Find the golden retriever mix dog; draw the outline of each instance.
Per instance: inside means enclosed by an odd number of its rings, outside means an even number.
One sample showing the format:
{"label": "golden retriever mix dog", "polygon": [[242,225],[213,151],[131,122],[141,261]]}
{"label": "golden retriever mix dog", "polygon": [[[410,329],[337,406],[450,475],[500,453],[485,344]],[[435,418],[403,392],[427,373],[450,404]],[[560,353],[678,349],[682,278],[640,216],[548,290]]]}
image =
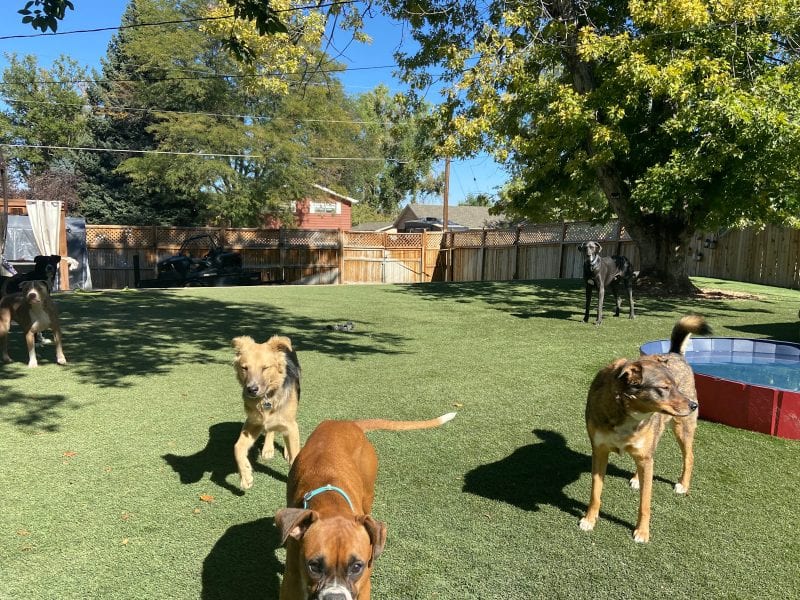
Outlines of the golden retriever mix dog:
{"label": "golden retriever mix dog", "polygon": [[274,436],[276,431],[284,436],[284,456],[291,465],[300,450],[300,439],[296,415],[300,394],[300,364],[289,337],[273,336],[264,343],[256,343],[249,335],[233,338],[232,344],[236,352],[234,363],[237,378],[241,386],[246,418],[234,450],[240,481],[240,487],[246,490],[253,486],[252,468],[247,454],[263,431],[265,437],[260,456],[265,460],[274,457]]}
{"label": "golden retriever mix dog", "polygon": [[56,354],[56,360],[59,365],[65,365],[67,361],[63,352],[60,326],[57,308],[50,296],[46,282],[39,280],[29,280],[19,283],[20,291],[3,297],[0,301],[0,336],[3,361],[7,363],[12,361],[8,353],[8,335],[12,320],[18,323],[24,330],[29,359],[28,367],[32,368],[38,366],[35,348],[36,334],[48,329],[53,331]]}
{"label": "golden retriever mix dog", "polygon": [[692,369],[683,357],[691,333],[707,335],[711,331],[702,317],[694,315],[681,318],[674,327],[671,336],[669,353],[644,356],[634,361],[620,359],[600,371],[590,386],[585,413],[587,428],[592,448],[592,473],[591,496],[586,515],[580,522],[580,528],[586,531],[593,530],[599,514],[603,484],[610,452],[626,452],[635,460],[637,473],[630,482],[632,487],[641,491],[637,524],[633,533],[635,542],[649,542],[654,453],[662,433],[670,422],[683,456],[683,467],[681,477],[674,487],[676,494],[688,493],[694,463],[693,440],[697,422],[698,404]]}

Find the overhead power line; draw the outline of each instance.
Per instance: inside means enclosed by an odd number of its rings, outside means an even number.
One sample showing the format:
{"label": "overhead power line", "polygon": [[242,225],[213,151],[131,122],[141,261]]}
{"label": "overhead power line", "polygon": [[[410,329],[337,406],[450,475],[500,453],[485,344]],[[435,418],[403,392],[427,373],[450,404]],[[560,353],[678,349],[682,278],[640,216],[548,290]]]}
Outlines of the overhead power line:
{"label": "overhead power line", "polygon": [[[282,72],[247,74],[214,74],[190,76],[150,77],[144,76],[137,78],[111,78],[89,79],[41,80],[35,81],[13,82],[1,81],[0,86],[23,85],[53,85],[76,84],[119,83],[148,83],[172,81],[199,81],[213,79],[248,79],[285,76],[286,75],[306,75],[308,71],[287,71]],[[330,69],[318,69],[313,72],[316,74],[322,73],[327,74],[393,68],[397,68],[395,64],[389,65],[377,65],[373,66]]]}
{"label": "overhead power line", "polygon": [[[16,148],[83,151],[137,154],[172,155],[177,156],[191,156],[205,158],[233,158],[264,159],[270,157],[259,154],[243,154],[215,153],[180,151],[146,150],[110,148],[84,147],[49,145],[0,143],[0,146],[8,148]],[[321,157],[309,156],[305,159],[317,161],[353,161],[376,162],[392,162],[404,165],[407,161],[392,158],[374,157]]]}
{"label": "overhead power line", "polygon": [[76,103],[67,103],[52,101],[20,100],[15,99],[8,99],[4,101],[10,106],[17,104],[54,106],[65,107],[73,107],[94,112],[132,112],[159,113],[190,116],[198,116],[220,118],[230,118],[246,120],[274,120],[298,122],[367,125],[381,125],[390,126],[396,124],[389,121],[379,121],[336,119],[293,119],[289,117],[277,116],[248,115],[244,114],[185,111],[163,109],[155,107],[136,107],[95,105]]}

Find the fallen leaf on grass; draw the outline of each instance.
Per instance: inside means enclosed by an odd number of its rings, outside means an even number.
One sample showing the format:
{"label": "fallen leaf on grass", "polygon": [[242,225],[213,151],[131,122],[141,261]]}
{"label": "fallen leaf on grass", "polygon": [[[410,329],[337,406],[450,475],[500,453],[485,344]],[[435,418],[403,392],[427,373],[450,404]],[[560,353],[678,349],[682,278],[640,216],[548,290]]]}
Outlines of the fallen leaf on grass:
{"label": "fallen leaf on grass", "polygon": [[77,455],[77,452],[73,451],[65,451],[64,453],[63,451],[63,456],[69,458],[73,457]]}
{"label": "fallen leaf on grass", "polygon": [[196,515],[201,513],[201,509],[199,508],[195,508],[192,513]]}
{"label": "fallen leaf on grass", "polygon": [[199,497],[200,500],[204,502],[210,503],[214,502],[214,496],[207,494],[201,494]]}
{"label": "fallen leaf on grass", "polygon": [[129,541],[129,539],[127,538],[123,538],[121,542],[121,545],[128,545]]}
{"label": "fallen leaf on grass", "polygon": [[17,535],[22,536],[29,536],[31,532],[26,529],[21,529],[17,531]]}
{"label": "fallen leaf on grass", "polygon": [[463,407],[463,404],[461,403],[456,403],[458,402],[452,404],[453,407],[459,408]]}

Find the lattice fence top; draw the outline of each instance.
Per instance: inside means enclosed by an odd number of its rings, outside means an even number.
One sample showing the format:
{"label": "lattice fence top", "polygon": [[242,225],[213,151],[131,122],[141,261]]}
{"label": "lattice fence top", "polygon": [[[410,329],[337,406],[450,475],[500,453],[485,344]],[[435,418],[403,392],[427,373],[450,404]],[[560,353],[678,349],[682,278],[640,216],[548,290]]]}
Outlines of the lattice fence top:
{"label": "lattice fence top", "polygon": [[593,240],[598,240],[605,241],[618,239],[619,223],[616,221],[610,223],[594,225],[584,222],[567,224],[565,233],[564,242],[581,242]]}
{"label": "lattice fence top", "polygon": [[420,248],[422,244],[423,233],[390,233],[386,235],[386,248]]}
{"label": "lattice fence top", "polygon": [[426,234],[425,238],[426,245],[426,249],[437,249],[442,247],[442,242],[445,237],[445,233],[435,232]]}
{"label": "lattice fence top", "polygon": [[154,245],[154,229],[150,227],[99,226],[99,227],[86,227],[87,246],[92,247],[149,247]]}
{"label": "lattice fence top", "polygon": [[225,245],[240,248],[272,248],[278,246],[280,242],[280,230],[272,229],[225,229]]}
{"label": "lattice fence top", "polygon": [[514,230],[485,230],[485,245],[497,247],[506,246],[510,246],[515,243],[516,233]]}
{"label": "lattice fence top", "polygon": [[92,225],[86,227],[87,245],[91,248],[155,248],[176,249],[186,240],[196,235],[209,234],[222,246],[237,249],[249,249],[289,247],[338,248],[342,241],[345,247],[366,248],[420,248],[424,242],[426,249],[450,248],[499,247],[515,245],[578,243],[590,240],[607,241],[631,241],[630,237],[617,220],[609,223],[597,225],[586,222],[529,225],[519,229],[490,229],[484,230],[413,233],[345,232],[325,230],[233,228],[171,227]]}
{"label": "lattice fence top", "polygon": [[561,224],[543,224],[541,225],[531,225],[521,229],[519,233],[519,244],[537,244],[560,243],[562,240],[564,226]]}
{"label": "lattice fence top", "polygon": [[283,242],[290,246],[308,246],[316,248],[337,248],[339,245],[339,235],[338,231],[332,230],[311,230],[288,229],[282,230],[284,234]]}
{"label": "lattice fence top", "polygon": [[351,232],[353,231],[345,233],[344,242],[346,246],[353,247],[370,248],[383,247],[385,235],[383,233],[371,232]]}
{"label": "lattice fence top", "polygon": [[483,243],[483,231],[467,231],[465,232],[452,232],[452,237],[453,247],[457,248],[460,247],[480,247]]}

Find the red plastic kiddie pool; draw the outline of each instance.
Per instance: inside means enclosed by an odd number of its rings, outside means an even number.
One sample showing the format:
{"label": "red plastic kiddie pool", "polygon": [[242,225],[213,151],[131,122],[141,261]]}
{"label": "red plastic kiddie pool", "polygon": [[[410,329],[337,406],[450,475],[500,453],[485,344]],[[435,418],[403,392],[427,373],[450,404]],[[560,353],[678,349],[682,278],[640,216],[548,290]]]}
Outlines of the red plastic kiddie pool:
{"label": "red plastic kiddie pool", "polygon": [[[790,439],[800,439],[800,345],[788,342],[742,338],[710,338],[691,338],[686,350],[686,358],[694,370],[701,419]],[[641,345],[641,354],[667,353],[671,342],[667,340],[657,340]]]}

